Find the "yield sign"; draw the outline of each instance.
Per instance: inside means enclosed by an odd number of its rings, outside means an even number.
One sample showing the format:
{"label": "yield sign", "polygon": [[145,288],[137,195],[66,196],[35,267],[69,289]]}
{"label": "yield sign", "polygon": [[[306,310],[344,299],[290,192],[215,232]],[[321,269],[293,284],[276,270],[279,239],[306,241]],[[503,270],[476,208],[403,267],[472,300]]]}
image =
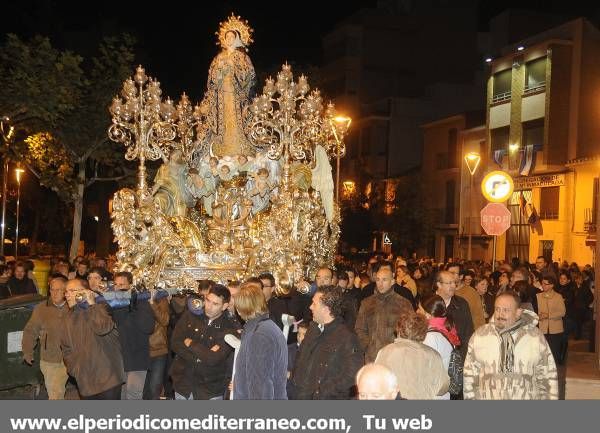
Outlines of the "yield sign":
{"label": "yield sign", "polygon": [[481,211],[481,225],[487,234],[490,235],[500,236],[511,226],[511,213],[503,203],[488,203]]}

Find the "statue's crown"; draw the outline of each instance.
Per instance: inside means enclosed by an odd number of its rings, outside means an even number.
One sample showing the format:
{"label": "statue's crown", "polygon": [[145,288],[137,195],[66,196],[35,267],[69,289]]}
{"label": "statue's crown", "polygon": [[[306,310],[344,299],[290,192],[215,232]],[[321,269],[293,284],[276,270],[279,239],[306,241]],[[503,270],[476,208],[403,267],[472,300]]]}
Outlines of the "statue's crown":
{"label": "statue's crown", "polygon": [[218,43],[221,47],[225,47],[225,37],[228,31],[233,31],[238,33],[242,42],[245,47],[248,47],[253,41],[252,36],[253,30],[248,24],[247,20],[243,20],[240,16],[236,16],[232,13],[228,20],[220,23],[219,31],[215,33],[218,37]]}

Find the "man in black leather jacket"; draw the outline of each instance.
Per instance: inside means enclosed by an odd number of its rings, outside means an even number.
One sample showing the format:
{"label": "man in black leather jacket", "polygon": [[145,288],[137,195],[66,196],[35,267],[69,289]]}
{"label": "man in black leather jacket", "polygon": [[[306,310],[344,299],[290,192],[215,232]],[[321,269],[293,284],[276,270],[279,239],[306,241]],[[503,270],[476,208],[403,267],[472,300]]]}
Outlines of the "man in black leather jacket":
{"label": "man in black leather jacket", "polygon": [[294,393],[291,397],[297,399],[350,399],[355,396],[354,377],[363,364],[363,354],[357,336],[348,329],[341,318],[342,294],[340,287],[325,286],[318,288],[314,296],[310,307],[313,314],[313,320],[298,353],[292,376],[292,381]]}
{"label": "man in black leather jacket", "polygon": [[205,400],[222,398],[231,379],[233,350],[224,340],[225,334],[232,334],[237,335],[238,323],[230,320],[226,313],[230,299],[230,291],[224,286],[218,284],[210,289],[204,300],[204,310],[189,309],[184,312],[177,324],[171,338],[171,348],[176,353],[176,357],[171,367],[170,373],[173,381],[176,399],[188,399]]}

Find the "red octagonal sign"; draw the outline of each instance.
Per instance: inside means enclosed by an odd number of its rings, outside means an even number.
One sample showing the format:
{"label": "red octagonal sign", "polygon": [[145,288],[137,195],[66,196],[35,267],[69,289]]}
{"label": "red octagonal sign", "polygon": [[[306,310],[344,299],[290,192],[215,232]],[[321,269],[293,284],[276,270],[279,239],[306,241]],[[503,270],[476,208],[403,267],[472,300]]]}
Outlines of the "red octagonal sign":
{"label": "red octagonal sign", "polygon": [[503,203],[488,203],[481,211],[481,225],[487,234],[490,235],[500,236],[511,226],[511,213]]}

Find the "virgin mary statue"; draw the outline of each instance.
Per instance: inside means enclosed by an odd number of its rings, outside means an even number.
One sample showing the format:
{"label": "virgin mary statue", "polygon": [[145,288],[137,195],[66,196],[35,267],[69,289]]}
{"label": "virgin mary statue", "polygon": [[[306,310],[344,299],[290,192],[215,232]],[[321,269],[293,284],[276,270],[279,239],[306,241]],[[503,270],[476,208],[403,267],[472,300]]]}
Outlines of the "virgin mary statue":
{"label": "virgin mary statue", "polygon": [[226,22],[222,23],[217,34],[222,50],[213,60],[210,66],[206,94],[201,104],[201,108],[206,117],[208,127],[203,141],[210,147],[212,155],[219,157],[239,155],[250,155],[254,154],[252,147],[244,133],[243,122],[243,108],[250,100],[256,81],[256,76],[251,60],[244,50],[252,42],[251,35],[252,30],[247,23],[232,15]]}

